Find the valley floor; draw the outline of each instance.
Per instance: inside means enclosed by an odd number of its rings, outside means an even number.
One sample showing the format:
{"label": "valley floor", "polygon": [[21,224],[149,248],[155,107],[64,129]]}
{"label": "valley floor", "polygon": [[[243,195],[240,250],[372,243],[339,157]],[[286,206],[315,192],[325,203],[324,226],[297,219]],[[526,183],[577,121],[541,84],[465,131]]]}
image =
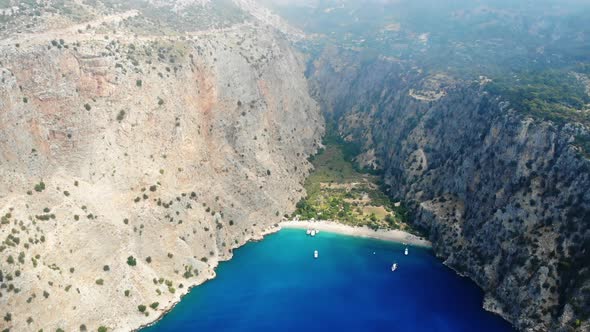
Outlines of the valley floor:
{"label": "valley floor", "polygon": [[336,220],[343,224],[355,227],[364,226],[376,230],[390,230],[413,231],[407,222],[408,216],[407,210],[402,201],[392,201],[386,193],[379,177],[376,173],[359,168],[354,161],[354,156],[358,154],[358,148],[351,143],[344,141],[331,129],[324,138],[324,146],[317,155],[310,158],[315,170],[307,178],[304,186],[308,195],[298,203],[296,211],[292,215],[292,219],[313,220]]}

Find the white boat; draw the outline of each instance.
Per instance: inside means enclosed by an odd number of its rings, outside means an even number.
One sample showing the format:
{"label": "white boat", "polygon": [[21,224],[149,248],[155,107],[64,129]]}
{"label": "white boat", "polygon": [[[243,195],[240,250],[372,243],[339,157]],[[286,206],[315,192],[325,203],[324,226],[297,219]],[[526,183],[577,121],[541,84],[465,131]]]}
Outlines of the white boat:
{"label": "white boat", "polygon": [[408,255],[408,249],[406,246],[404,253],[404,255]]}
{"label": "white boat", "polygon": [[307,229],[306,234],[309,235],[311,234],[311,230],[309,229]]}
{"label": "white boat", "polygon": [[315,230],[311,230],[311,233],[310,234],[312,237],[316,235],[316,231]]}
{"label": "white boat", "polygon": [[317,259],[319,255],[318,251],[316,249],[314,252],[314,258]]}
{"label": "white boat", "polygon": [[391,270],[392,272],[397,270],[397,263],[393,263],[392,268],[391,266]]}
{"label": "white boat", "polygon": [[319,234],[320,231],[316,229],[315,230],[316,235]]}

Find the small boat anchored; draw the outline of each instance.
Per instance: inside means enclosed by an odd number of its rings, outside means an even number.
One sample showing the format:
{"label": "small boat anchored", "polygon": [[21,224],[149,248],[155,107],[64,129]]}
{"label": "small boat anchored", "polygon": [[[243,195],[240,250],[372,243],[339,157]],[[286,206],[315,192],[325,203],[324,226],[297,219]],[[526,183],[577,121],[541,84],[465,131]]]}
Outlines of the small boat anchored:
{"label": "small boat anchored", "polygon": [[392,272],[396,271],[398,266],[397,267],[397,263],[393,263],[392,267],[391,265],[391,270]]}
{"label": "small boat anchored", "polygon": [[408,248],[406,247],[404,252],[404,256],[405,254],[407,256],[409,252]]}
{"label": "small boat anchored", "polygon": [[313,255],[316,260],[319,256],[318,250],[315,250],[314,253],[314,255]]}
{"label": "small boat anchored", "polygon": [[315,229],[308,229],[307,228],[306,233],[308,236],[312,236],[312,237],[316,235],[317,234],[319,234],[319,230]]}

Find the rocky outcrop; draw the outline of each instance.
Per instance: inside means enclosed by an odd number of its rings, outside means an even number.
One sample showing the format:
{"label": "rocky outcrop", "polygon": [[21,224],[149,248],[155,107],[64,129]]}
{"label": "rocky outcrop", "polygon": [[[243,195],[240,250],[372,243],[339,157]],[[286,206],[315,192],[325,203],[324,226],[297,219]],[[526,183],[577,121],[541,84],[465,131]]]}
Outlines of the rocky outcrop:
{"label": "rocky outcrop", "polygon": [[[91,23],[60,20],[58,29],[37,27],[35,33],[5,34],[0,42],[0,238],[0,315],[0,330],[78,330],[83,326],[92,331],[103,325],[114,331],[131,330],[156,319],[194,285],[212,277],[218,261],[229,259],[233,249],[273,228],[304,194],[302,182],[311,166],[305,158],[315,151],[324,127],[317,105],[309,96],[301,58],[272,28],[250,21],[182,33],[171,30],[165,35],[140,29],[148,14],[133,11],[93,16]],[[38,22],[59,21],[59,15],[42,13]]]}
{"label": "rocky outcrop", "polygon": [[429,73],[412,64],[384,58],[374,62],[362,63],[354,53],[329,49],[310,66],[309,75],[315,95],[335,120],[343,137],[363,147],[358,160],[366,166],[382,169],[384,181],[388,184],[391,196],[403,199],[414,209],[414,225],[427,232],[436,252],[449,266],[477,282],[487,294],[483,305],[489,310],[496,312],[523,331],[585,331],[589,329],[590,293],[590,163],[573,144],[575,137],[588,134],[580,124],[559,125],[530,118],[518,113],[499,97],[486,92],[484,79],[472,82],[457,80],[442,73]]}

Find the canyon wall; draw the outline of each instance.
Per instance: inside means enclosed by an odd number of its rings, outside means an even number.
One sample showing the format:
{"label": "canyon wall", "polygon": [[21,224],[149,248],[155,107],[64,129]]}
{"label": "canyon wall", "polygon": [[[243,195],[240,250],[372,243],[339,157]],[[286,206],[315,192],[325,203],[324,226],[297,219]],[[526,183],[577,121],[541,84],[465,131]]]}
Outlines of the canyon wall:
{"label": "canyon wall", "polygon": [[385,58],[365,63],[356,53],[329,48],[307,68],[312,89],[329,117],[336,121],[340,135],[362,149],[357,161],[365,167],[381,169],[390,194],[394,198],[404,200],[414,212],[413,224],[427,234],[433,243],[435,253],[449,266],[479,284],[485,292],[484,308],[499,314],[523,331],[551,331],[588,330],[590,306],[590,162],[573,143],[576,136],[589,134],[584,126],[573,123],[562,125],[530,118],[512,109],[508,103],[486,91],[487,78],[468,82],[456,79],[444,73],[430,73],[414,64]]}
{"label": "canyon wall", "polygon": [[316,151],[324,127],[317,103],[309,96],[302,57],[271,27],[255,20],[185,32],[160,33],[145,28],[157,26],[141,13],[133,10],[123,12],[111,11],[73,20],[44,11],[31,32],[5,33],[0,41],[0,226],[0,315],[0,330],[96,330],[100,325],[114,331],[128,331],[153,321],[195,285],[213,277],[217,262],[231,258],[232,250],[274,228],[284,214],[290,212],[304,193],[302,183],[311,166],[305,158]]}

